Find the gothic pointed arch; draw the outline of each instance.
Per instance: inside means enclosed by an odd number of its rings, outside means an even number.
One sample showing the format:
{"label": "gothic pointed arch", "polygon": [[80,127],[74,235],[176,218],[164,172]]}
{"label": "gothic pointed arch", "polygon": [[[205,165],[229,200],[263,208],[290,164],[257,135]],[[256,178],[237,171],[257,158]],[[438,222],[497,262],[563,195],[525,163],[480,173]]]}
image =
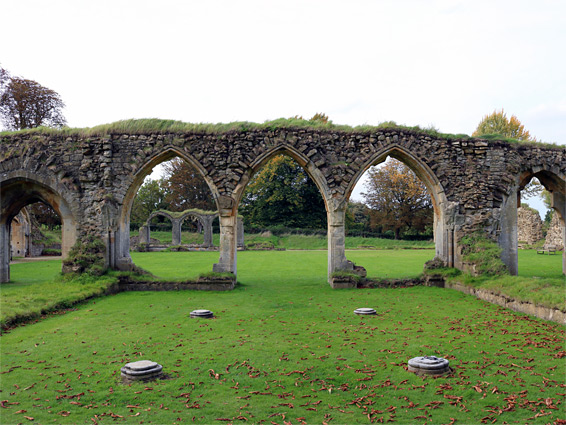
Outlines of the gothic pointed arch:
{"label": "gothic pointed arch", "polygon": [[77,239],[79,215],[79,209],[74,194],[52,176],[46,173],[40,175],[26,171],[13,171],[3,175],[0,184],[0,242],[2,246],[2,258],[0,258],[0,283],[9,281],[10,272],[9,268],[10,254],[10,224],[13,219],[25,206],[37,202],[42,202],[51,206],[62,220],[62,256],[66,256]]}
{"label": "gothic pointed arch", "polygon": [[354,188],[361,178],[364,173],[372,166],[384,162],[389,156],[406,164],[426,186],[431,196],[434,207],[435,213],[440,218],[442,211],[442,205],[446,203],[446,195],[440,181],[429,166],[408,150],[398,145],[394,145],[376,153],[368,158],[364,164],[358,169],[347,188],[345,198],[349,199]]}
{"label": "gothic pointed arch", "polygon": [[297,162],[301,166],[316,185],[323,199],[326,208],[328,211],[328,204],[331,194],[326,180],[323,173],[310,161],[309,157],[295,148],[287,144],[283,144],[268,150],[254,159],[245,172],[240,181],[234,190],[233,196],[238,206],[247,186],[253,175],[269,161],[278,155],[287,155]]}
{"label": "gothic pointed arch", "polygon": [[119,213],[119,222],[116,230],[117,234],[117,258],[114,259],[115,263],[115,267],[122,269],[131,269],[133,265],[129,252],[130,246],[130,240],[129,236],[130,228],[130,214],[134,199],[145,178],[149,175],[155,166],[161,163],[172,159],[178,157],[187,162],[197,170],[203,177],[210,189],[213,198],[218,207],[219,201],[219,191],[207,171],[197,159],[183,150],[175,146],[166,146],[147,158],[130,176],[129,181],[126,182],[126,191],[122,201],[121,209]]}

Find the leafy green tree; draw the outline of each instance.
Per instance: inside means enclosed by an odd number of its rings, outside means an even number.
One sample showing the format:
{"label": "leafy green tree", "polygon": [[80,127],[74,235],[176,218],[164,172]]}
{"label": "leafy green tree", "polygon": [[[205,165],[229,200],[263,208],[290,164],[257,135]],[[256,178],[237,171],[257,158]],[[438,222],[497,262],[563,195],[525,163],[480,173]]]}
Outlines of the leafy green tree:
{"label": "leafy green tree", "polygon": [[346,212],[346,216],[345,220],[346,230],[351,231],[370,231],[370,209],[362,202],[352,201],[348,203]]}
{"label": "leafy green tree", "polygon": [[166,190],[165,202],[168,204],[171,211],[182,211],[192,208],[197,208],[205,210],[216,210],[216,205],[213,199],[211,190],[199,171],[185,161],[179,158],[176,158],[164,164],[163,186]]}
{"label": "leafy green tree", "polygon": [[169,209],[169,206],[165,200],[167,192],[163,179],[159,180],[153,180],[147,179],[140,188],[134,200],[130,217],[132,224],[139,226],[145,222],[151,213],[160,209]]}
{"label": "leafy green tree", "polygon": [[285,227],[304,228],[326,228],[326,212],[323,199],[317,187],[300,165],[290,157],[283,155],[278,155],[269,161],[252,179],[247,187],[240,205],[239,212],[245,217],[247,225],[263,227],[280,225]]}
{"label": "leafy green tree", "polygon": [[503,109],[500,111],[495,111],[491,114],[486,116],[481,120],[472,136],[477,137],[488,135],[498,135],[523,141],[536,141],[524,127],[514,114],[509,119]]}
{"label": "leafy green tree", "polygon": [[541,195],[544,205],[550,210],[552,210],[552,203],[551,196],[551,192],[545,189],[543,191],[542,189]]}
{"label": "leafy green tree", "polygon": [[5,69],[0,68],[0,117],[5,126],[11,130],[17,130],[42,126],[61,127],[65,125],[66,121],[61,111],[65,106],[59,94],[52,90],[47,88],[32,80],[25,79],[18,77],[11,77]]}
{"label": "leafy green tree", "polygon": [[410,168],[401,162],[390,158],[383,166],[370,168],[365,186],[366,192],[362,193],[366,204],[371,210],[370,216],[372,228],[382,230],[393,230],[396,240],[400,238],[401,232],[410,231],[423,231],[433,223],[433,212],[432,201],[425,186]]}
{"label": "leafy green tree", "polygon": [[37,202],[32,204],[27,207],[32,216],[37,223],[45,226],[51,230],[61,225],[61,220],[59,216],[50,205],[42,202]]}
{"label": "leafy green tree", "polygon": [[548,209],[546,212],[543,222],[543,232],[545,236],[550,228],[553,216],[556,212],[552,209]]}

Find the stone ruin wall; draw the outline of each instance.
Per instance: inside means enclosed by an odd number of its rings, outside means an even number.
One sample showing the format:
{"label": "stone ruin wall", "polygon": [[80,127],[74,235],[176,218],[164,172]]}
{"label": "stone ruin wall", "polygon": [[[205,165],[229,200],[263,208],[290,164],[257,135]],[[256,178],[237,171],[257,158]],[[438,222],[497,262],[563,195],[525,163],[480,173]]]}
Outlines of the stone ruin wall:
{"label": "stone ruin wall", "polygon": [[525,244],[528,245],[533,245],[544,238],[543,231],[543,224],[539,212],[531,208],[525,207],[520,207],[517,211],[517,217],[518,237],[519,245]]}
{"label": "stone ruin wall", "polygon": [[545,246],[555,246],[559,250],[564,250],[563,237],[564,228],[559,217],[558,213],[554,212],[546,238],[545,242]]}
{"label": "stone ruin wall", "polygon": [[[428,176],[430,189],[436,193],[442,220],[436,246],[444,246],[449,253],[462,236],[478,230],[502,244],[502,235],[511,235],[513,226],[512,214],[516,212],[517,179],[520,174],[543,167],[561,178],[566,174],[566,149],[536,145],[524,145],[477,139],[446,139],[442,137],[405,129],[376,129],[366,132],[346,132],[329,129],[280,128],[275,130],[257,129],[212,134],[203,132],[126,134],[122,132],[85,136],[79,132],[38,134],[27,132],[4,135],[0,141],[0,181],[17,182],[3,187],[7,196],[1,206],[8,208],[22,192],[22,178],[43,182],[66,201],[70,214],[77,223],[76,237],[96,232],[105,238],[112,255],[124,256],[127,231],[124,224],[125,208],[135,194],[135,188],[154,165],[178,155],[194,161],[211,187],[221,215],[234,217],[241,192],[248,179],[263,163],[276,154],[289,153],[313,175],[325,198],[329,215],[329,230],[343,226],[342,213],[353,185],[369,165],[382,161],[389,155],[406,162],[422,178]],[[517,246],[510,237],[501,247],[510,251]],[[344,236],[337,232],[336,240],[340,243]],[[334,268],[340,271],[342,263],[336,262]],[[506,218],[510,224],[501,225]]]}

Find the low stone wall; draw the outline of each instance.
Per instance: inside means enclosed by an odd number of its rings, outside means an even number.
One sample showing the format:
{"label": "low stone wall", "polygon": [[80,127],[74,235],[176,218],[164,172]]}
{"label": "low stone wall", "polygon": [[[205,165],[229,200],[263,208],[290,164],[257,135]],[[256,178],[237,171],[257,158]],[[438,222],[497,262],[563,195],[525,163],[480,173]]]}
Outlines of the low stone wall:
{"label": "low stone wall", "polygon": [[166,291],[189,290],[220,291],[233,290],[236,284],[236,279],[225,279],[219,278],[215,279],[209,278],[200,278],[195,281],[170,282],[164,281],[132,281],[128,276],[120,276],[117,287],[115,288],[116,292],[135,291]]}
{"label": "low stone wall", "polygon": [[454,289],[467,294],[472,295],[480,299],[512,310],[518,312],[527,314],[546,320],[558,323],[562,325],[566,325],[566,313],[560,310],[535,305],[531,303],[516,300],[503,295],[498,294],[479,288],[475,288],[464,285],[458,282],[445,282],[445,288]]}
{"label": "low stone wall", "polygon": [[416,286],[424,284],[421,279],[416,278],[414,279],[385,279],[381,280],[363,279],[358,283],[357,288],[403,288]]}

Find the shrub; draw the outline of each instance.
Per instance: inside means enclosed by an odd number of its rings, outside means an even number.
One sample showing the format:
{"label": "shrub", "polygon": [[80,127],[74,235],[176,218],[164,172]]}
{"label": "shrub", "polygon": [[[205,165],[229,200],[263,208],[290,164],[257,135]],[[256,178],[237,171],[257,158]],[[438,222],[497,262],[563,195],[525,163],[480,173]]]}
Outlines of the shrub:
{"label": "shrub", "polygon": [[42,251],[42,255],[47,256],[60,256],[61,254],[61,250],[59,249],[48,248],[44,248]]}
{"label": "shrub", "polygon": [[105,245],[99,237],[91,234],[77,240],[74,246],[70,250],[68,258],[63,261],[63,272],[80,274],[84,273],[96,276],[100,276],[106,272],[105,261],[105,255],[106,249]]}
{"label": "shrub", "polygon": [[507,274],[507,268],[500,258],[502,250],[495,242],[489,239],[480,232],[475,233],[461,238],[459,243],[462,248],[462,253],[464,261],[474,265],[478,274],[491,276]]}

